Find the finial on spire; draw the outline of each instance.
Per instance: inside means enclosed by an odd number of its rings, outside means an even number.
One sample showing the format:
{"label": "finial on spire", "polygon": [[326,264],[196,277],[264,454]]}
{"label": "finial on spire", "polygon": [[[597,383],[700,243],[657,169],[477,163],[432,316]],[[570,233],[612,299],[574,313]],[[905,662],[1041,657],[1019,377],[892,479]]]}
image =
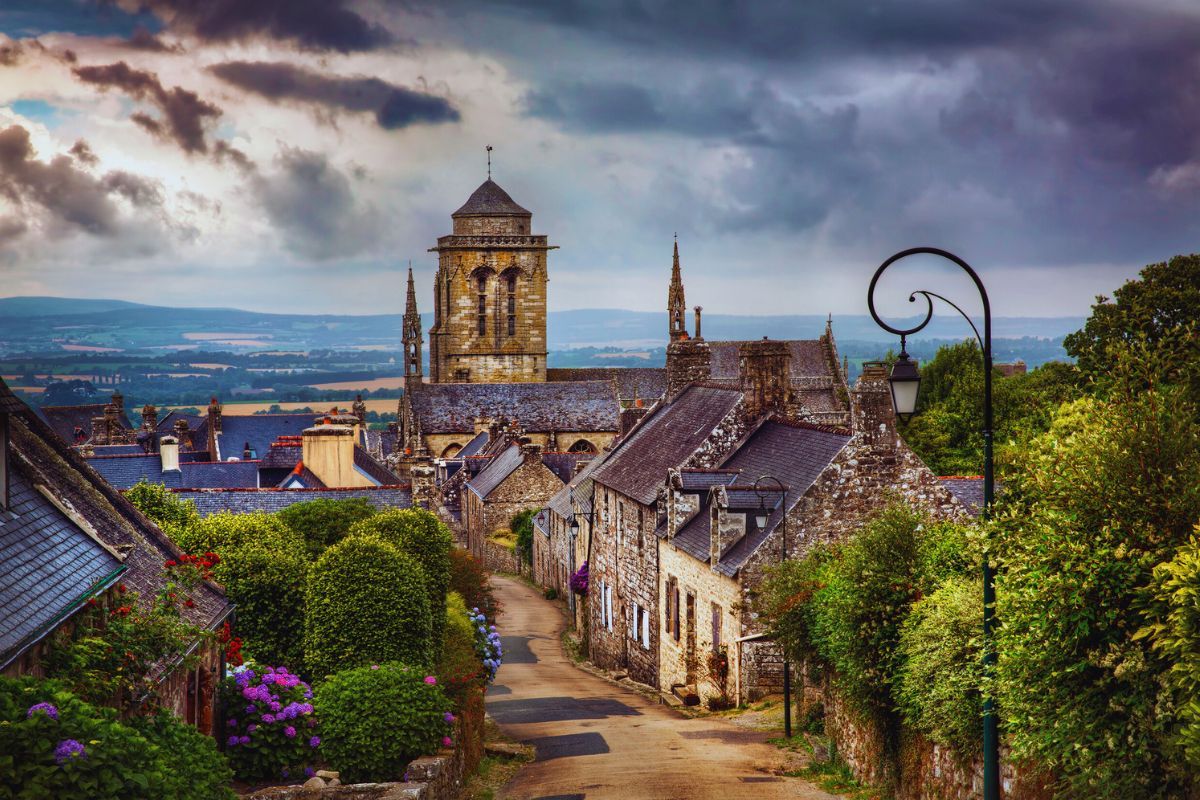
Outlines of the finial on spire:
{"label": "finial on spire", "polygon": [[493,149],[492,145],[487,145],[485,149],[487,154],[487,171],[489,181],[491,178],[491,153]]}

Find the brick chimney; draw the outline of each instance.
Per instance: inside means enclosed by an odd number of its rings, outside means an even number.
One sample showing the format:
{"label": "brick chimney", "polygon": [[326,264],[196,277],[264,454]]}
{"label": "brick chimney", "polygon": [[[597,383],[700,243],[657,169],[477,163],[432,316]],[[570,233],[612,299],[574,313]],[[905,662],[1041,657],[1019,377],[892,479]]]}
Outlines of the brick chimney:
{"label": "brick chimney", "polygon": [[161,459],[161,468],[163,472],[172,471],[180,471],[179,452],[179,441],[175,437],[168,435],[161,438],[159,442],[160,455]]}
{"label": "brick chimney", "polygon": [[541,445],[533,442],[521,440],[519,445],[521,449],[523,460],[525,464],[540,463],[541,459],[542,449]]}
{"label": "brick chimney", "polygon": [[852,429],[856,435],[860,435],[865,442],[874,445],[876,449],[890,450],[895,448],[897,440],[896,421],[888,383],[888,365],[882,362],[864,362],[862,371],[851,394]]}
{"label": "brick chimney", "polygon": [[357,471],[354,465],[354,455],[355,441],[353,428],[345,425],[325,424],[313,426],[302,432],[302,460],[305,466],[329,488],[361,487],[374,485],[368,478]]}
{"label": "brick chimney", "polygon": [[218,433],[222,433],[222,413],[223,407],[216,397],[212,396],[208,408],[208,412],[209,430]]}
{"label": "brick chimney", "polygon": [[672,341],[668,344],[666,357],[667,391],[668,398],[673,398],[694,382],[711,379],[711,353],[708,343],[702,340],[686,339]]}
{"label": "brick chimney", "polygon": [[156,429],[157,425],[157,410],[155,406],[151,404],[146,404],[142,410],[142,429],[148,431],[152,431]]}
{"label": "brick chimney", "polygon": [[753,418],[765,413],[778,412],[786,414],[794,410],[795,396],[791,382],[791,353],[786,342],[764,338],[759,341],[748,342],[739,346],[739,385],[746,396],[745,403],[748,414]]}
{"label": "brick chimney", "polygon": [[619,436],[623,437],[648,413],[649,409],[645,405],[642,399],[636,398],[630,406],[622,408],[619,413]]}
{"label": "brick chimney", "polygon": [[183,449],[188,450],[194,449],[191,439],[191,433],[186,419],[180,418],[175,421],[174,426],[175,436],[179,444]]}
{"label": "brick chimney", "polygon": [[365,429],[367,422],[367,409],[361,394],[358,394],[352,408],[353,413],[358,419],[360,424]]}

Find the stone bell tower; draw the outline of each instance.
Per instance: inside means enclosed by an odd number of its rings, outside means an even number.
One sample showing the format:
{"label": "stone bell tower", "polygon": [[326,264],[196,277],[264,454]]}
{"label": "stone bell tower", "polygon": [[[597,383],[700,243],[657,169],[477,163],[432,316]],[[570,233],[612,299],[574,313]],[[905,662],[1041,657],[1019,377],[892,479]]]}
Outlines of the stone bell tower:
{"label": "stone bell tower", "polygon": [[531,212],[520,206],[489,175],[488,179],[478,187],[462,207],[452,214],[453,233],[439,238],[437,246],[429,250],[438,254],[439,263],[434,282],[434,322],[430,332],[430,378],[433,383],[501,383],[546,381],[546,316],[547,254],[551,249],[546,236],[531,234]]}

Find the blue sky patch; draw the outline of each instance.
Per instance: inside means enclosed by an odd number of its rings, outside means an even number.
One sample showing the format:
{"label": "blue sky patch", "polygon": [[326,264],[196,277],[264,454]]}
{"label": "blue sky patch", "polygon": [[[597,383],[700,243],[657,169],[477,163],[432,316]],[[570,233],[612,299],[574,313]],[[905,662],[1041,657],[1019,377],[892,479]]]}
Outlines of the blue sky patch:
{"label": "blue sky patch", "polygon": [[54,127],[61,121],[65,111],[57,106],[42,100],[30,99],[32,100],[19,100],[11,103],[10,108],[18,114],[28,119],[44,124],[49,127]]}
{"label": "blue sky patch", "polygon": [[115,36],[128,37],[139,25],[155,32],[161,29],[161,23],[149,13],[129,14],[114,6],[100,3],[95,0],[1,0],[0,5],[0,31],[13,38],[34,37],[53,32],[68,32],[88,36]]}

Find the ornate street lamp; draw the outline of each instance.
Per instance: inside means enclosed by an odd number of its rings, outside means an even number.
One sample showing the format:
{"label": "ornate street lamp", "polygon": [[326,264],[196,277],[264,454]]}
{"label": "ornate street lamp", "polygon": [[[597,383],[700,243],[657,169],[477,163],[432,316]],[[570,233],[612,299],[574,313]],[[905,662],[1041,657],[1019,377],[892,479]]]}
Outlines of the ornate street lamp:
{"label": "ornate street lamp", "polygon": [[[761,530],[766,528],[772,508],[768,508],[765,501],[767,493],[758,486],[765,480],[774,482],[775,486],[767,491],[778,491],[782,494],[781,547],[781,561],[787,561],[787,487],[777,478],[771,475],[764,474],[754,482],[753,488],[759,500],[759,509],[755,515],[757,526]],[[783,652],[783,676],[785,737],[790,738],[792,734],[791,717],[791,697],[790,664],[786,652]]]}
{"label": "ornate street lamp", "polygon": [[[933,299],[941,300],[960,314],[969,324],[982,350],[984,377],[984,415],[982,432],[984,439],[984,496],[981,517],[986,520],[989,516],[994,494],[992,373],[991,311],[989,299],[985,288],[977,273],[962,259],[948,251],[929,247],[918,247],[899,252],[884,261],[873,276],[868,291],[868,306],[872,317],[881,328],[901,337],[901,354],[889,379],[896,414],[905,420],[915,411],[919,382],[917,368],[904,351],[906,337],[925,328],[933,317]],[[920,254],[934,255],[951,261],[967,273],[979,291],[983,310],[983,332],[982,336],[972,319],[957,305],[941,295],[925,290],[916,290],[910,294],[909,301],[914,303],[918,294],[924,297],[927,307],[924,319],[912,328],[900,329],[885,323],[876,312],[874,297],[876,286],[883,272],[894,263],[909,256]],[[983,707],[984,800],[1000,800],[998,720],[992,698],[985,693]],[[995,575],[986,555],[983,563],[984,601],[983,624],[983,668],[985,681],[995,673],[996,656],[992,645],[995,605]]]}

